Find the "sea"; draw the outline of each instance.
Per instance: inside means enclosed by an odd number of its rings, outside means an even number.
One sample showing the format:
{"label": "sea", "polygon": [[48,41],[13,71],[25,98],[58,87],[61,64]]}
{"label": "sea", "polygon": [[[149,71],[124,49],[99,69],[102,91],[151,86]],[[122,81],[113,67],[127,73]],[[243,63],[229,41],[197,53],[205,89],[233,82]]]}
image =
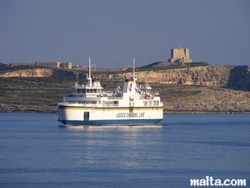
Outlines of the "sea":
{"label": "sea", "polygon": [[135,187],[150,188],[162,187],[179,188],[191,187],[189,179],[204,179],[208,176],[217,179],[246,179],[246,187],[250,187],[250,114],[164,114],[164,118],[158,125],[128,126],[94,126],[64,127],[59,124],[57,114],[29,113],[0,113],[0,188],[20,187],[24,188],[35,187],[51,187],[56,188],[73,187],[92,187],[97,188],[108,187],[131,188]]}

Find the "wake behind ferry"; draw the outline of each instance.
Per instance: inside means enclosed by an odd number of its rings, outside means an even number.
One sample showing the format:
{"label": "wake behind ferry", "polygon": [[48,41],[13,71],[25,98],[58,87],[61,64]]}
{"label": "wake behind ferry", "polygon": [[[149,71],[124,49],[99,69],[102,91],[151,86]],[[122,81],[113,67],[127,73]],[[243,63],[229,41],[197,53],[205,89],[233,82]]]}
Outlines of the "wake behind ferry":
{"label": "wake behind ferry", "polygon": [[147,84],[138,86],[136,82],[135,69],[135,61],[133,58],[133,77],[124,81],[123,89],[121,90],[119,86],[112,92],[105,91],[98,80],[92,80],[91,75],[91,61],[89,57],[89,72],[86,85],[80,84],[76,82],[73,86],[71,94],[67,94],[63,97],[62,102],[58,104],[59,112],[59,117],[58,121],[65,125],[141,125],[146,124],[146,125],[159,123],[163,118],[163,103],[162,103],[158,92],[153,92],[151,87]]}

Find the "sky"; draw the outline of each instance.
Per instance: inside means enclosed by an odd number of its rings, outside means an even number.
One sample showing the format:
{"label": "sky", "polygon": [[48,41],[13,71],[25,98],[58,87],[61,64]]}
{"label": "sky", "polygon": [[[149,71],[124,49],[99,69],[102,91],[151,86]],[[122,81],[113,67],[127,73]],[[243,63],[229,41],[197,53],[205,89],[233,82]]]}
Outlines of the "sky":
{"label": "sky", "polygon": [[136,59],[136,66],[144,66],[159,61],[167,61],[171,56],[171,49],[181,47],[190,49],[190,58],[195,62],[206,62],[212,65],[250,65],[250,0],[244,0],[123,0],[0,0],[0,63],[8,64],[14,62],[35,62],[39,61],[48,62],[71,62],[75,65],[87,66],[89,56],[97,68],[121,68],[132,66],[132,58]]}

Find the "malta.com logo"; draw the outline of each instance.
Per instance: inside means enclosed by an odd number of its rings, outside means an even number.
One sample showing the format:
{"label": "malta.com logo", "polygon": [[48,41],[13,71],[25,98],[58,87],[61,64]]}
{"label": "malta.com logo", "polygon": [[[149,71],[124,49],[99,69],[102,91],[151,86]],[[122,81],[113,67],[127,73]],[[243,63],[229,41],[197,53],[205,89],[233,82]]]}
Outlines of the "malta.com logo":
{"label": "malta.com logo", "polygon": [[219,179],[215,179],[211,176],[206,176],[205,179],[190,179],[190,186],[246,186],[246,179],[227,179],[223,180]]}

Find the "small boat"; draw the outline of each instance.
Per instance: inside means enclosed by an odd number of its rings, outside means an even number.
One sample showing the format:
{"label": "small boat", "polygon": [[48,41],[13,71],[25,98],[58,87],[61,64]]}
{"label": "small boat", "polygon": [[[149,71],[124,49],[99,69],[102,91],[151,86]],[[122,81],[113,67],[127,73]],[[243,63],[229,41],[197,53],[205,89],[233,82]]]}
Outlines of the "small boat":
{"label": "small boat", "polygon": [[124,84],[122,89],[118,86],[113,92],[105,91],[101,85],[99,80],[92,80],[91,73],[91,61],[89,57],[89,73],[87,77],[88,81],[86,85],[75,82],[72,88],[72,93],[66,94],[63,98],[61,103],[58,103],[59,113],[58,121],[65,125],[70,125],[74,126],[81,125],[146,125],[159,123],[163,118],[163,103],[162,103],[158,92],[152,91],[152,88],[147,84],[141,85],[137,85],[136,81],[137,79],[135,75],[135,61],[133,58],[133,78],[124,80]]}

